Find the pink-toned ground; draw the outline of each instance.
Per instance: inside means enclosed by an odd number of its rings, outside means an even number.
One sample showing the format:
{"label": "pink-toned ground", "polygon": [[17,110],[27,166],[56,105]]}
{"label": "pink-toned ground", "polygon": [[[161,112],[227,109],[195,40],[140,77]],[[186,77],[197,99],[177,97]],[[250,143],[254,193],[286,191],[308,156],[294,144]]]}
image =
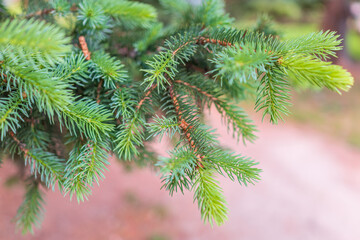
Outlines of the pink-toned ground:
{"label": "pink-toned ground", "polygon": [[[0,170],[0,240],[22,239],[51,240],[85,239],[134,240],[140,239],[221,240],[245,239],[250,240],[310,240],[314,239],[339,240],[351,240],[360,239],[360,152],[336,140],[321,135],[310,128],[297,126],[290,123],[274,126],[257,122],[259,128],[258,141],[245,147],[237,143],[221,124],[221,118],[217,115],[212,113],[210,123],[217,128],[222,143],[235,151],[255,158],[263,169],[262,180],[254,186],[242,187],[235,183],[223,178],[219,178],[229,205],[229,220],[221,227],[211,227],[202,223],[197,207],[192,200],[192,193],[180,194],[170,197],[166,191],[160,190],[161,182],[156,174],[146,169],[127,172],[113,160],[106,177],[99,188],[95,188],[90,200],[79,205],[75,201],[69,202],[68,197],[63,198],[58,192],[49,192],[46,196],[46,213],[42,228],[32,236],[23,236],[14,233],[14,224],[10,221],[22,199],[23,190],[20,185],[9,189],[2,184],[15,169],[8,160]],[[163,144],[159,149],[166,149]]]}

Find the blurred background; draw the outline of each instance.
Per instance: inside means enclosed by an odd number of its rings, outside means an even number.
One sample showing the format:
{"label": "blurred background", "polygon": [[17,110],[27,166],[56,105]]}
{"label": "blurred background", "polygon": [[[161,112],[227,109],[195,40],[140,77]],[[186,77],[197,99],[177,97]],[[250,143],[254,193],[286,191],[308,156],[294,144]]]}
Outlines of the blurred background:
{"label": "blurred background", "polygon": [[[166,191],[160,190],[161,184],[159,176],[150,169],[140,169],[119,165],[113,158],[105,180],[96,189],[88,201],[79,205],[74,201],[70,202],[68,197],[63,198],[59,192],[48,192],[46,196],[46,211],[42,228],[37,230],[34,235],[23,236],[15,231],[15,225],[11,220],[21,203],[24,192],[22,187],[11,177],[16,173],[16,169],[9,160],[0,169],[0,240],[17,239],[54,240],[60,239],[159,240],[179,239],[183,240],[240,239],[262,240],[301,239],[353,240],[360,239],[360,89],[359,83],[360,77],[360,1],[338,0],[227,0],[226,5],[238,28],[260,29],[287,39],[322,29],[336,30],[344,39],[344,50],[339,53],[339,59],[332,59],[353,73],[355,84],[350,91],[341,95],[325,90],[321,91],[305,90],[293,93],[291,115],[285,118],[286,123],[272,125],[261,121],[261,113],[254,113],[253,102],[242,103],[259,128],[258,139],[255,143],[245,146],[236,142],[221,123],[221,117],[213,111],[207,114],[207,120],[216,129],[224,146],[237,152],[255,158],[263,170],[262,179],[257,185],[245,187],[219,177],[229,204],[229,220],[221,227],[211,227],[202,223],[198,209],[192,198],[192,193],[178,194],[171,198]],[[153,147],[161,155],[166,155],[167,143],[163,142]],[[15,1],[5,0],[5,4],[11,4]]]}

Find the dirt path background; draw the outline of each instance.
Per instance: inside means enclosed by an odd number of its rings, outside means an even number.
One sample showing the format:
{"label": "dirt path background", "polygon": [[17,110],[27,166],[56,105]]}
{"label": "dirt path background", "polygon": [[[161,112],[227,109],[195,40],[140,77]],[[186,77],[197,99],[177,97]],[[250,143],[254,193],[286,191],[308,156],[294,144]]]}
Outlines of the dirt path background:
{"label": "dirt path background", "polygon": [[[244,147],[231,138],[231,134],[227,134],[226,127],[220,125],[221,120],[219,115],[213,114],[210,119],[212,126],[217,128],[222,143],[235,151],[255,158],[263,169],[262,181],[254,186],[244,187],[223,178],[219,178],[229,205],[229,220],[224,226],[212,228],[203,224],[196,206],[192,201],[192,193],[178,194],[171,198],[165,190],[160,190],[161,182],[156,174],[147,169],[125,172],[120,165],[113,161],[100,188],[96,187],[89,201],[79,205],[74,201],[70,203],[67,197],[62,198],[58,192],[49,192],[46,196],[46,214],[41,230],[37,230],[34,236],[23,236],[14,233],[14,224],[9,220],[16,214],[16,210],[21,202],[23,193],[21,186],[16,186],[10,189],[4,187],[4,181],[15,169],[8,160],[0,170],[0,240],[24,239],[49,240],[86,239],[133,240],[142,239],[157,240],[164,239],[199,240],[226,239],[268,240],[275,239],[310,240],[314,239],[339,240],[349,240],[360,239],[360,151],[355,150],[336,140],[322,135],[308,128],[289,124],[274,126],[257,122],[259,128],[258,139],[255,143]],[[165,149],[165,145],[158,148]]]}

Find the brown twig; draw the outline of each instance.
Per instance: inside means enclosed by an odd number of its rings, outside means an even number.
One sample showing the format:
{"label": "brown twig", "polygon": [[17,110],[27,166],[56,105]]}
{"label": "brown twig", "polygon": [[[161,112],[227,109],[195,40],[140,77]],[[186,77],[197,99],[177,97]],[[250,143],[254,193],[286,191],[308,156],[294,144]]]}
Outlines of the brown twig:
{"label": "brown twig", "polygon": [[152,92],[157,86],[157,84],[153,84],[150,88],[145,94],[144,96],[139,102],[138,106],[136,108],[137,112],[138,111],[146,100],[149,99],[149,96]]}
{"label": "brown twig", "polygon": [[181,80],[175,80],[176,83],[179,83],[194,89],[198,91],[200,93],[206,96],[213,101],[219,101],[219,99],[206,92],[195,86]]}
{"label": "brown twig", "polygon": [[10,131],[10,135],[14,141],[18,144],[21,151],[25,153],[24,154],[26,157],[28,153],[28,149],[27,149],[25,144],[23,143],[21,143],[21,142],[15,135],[13,131]]}
{"label": "brown twig", "polygon": [[104,81],[102,78],[99,82],[98,86],[97,87],[97,92],[96,101],[99,105],[100,103],[100,98],[101,88]]}
{"label": "brown twig", "polygon": [[91,52],[89,50],[84,36],[80,36],[79,39],[80,46],[83,53],[86,58],[86,60],[90,60],[91,58]]}
{"label": "brown twig", "polygon": [[[80,36],[79,39],[80,46],[83,53],[87,61],[91,59],[91,52],[89,50],[84,36]],[[96,100],[97,104],[100,104],[100,96],[102,85],[104,81],[105,80],[101,79],[98,84],[96,93]]]}
{"label": "brown twig", "polygon": [[40,16],[51,14],[51,13],[55,12],[55,9],[51,8],[52,9],[45,9],[34,12],[27,15],[24,17],[28,19],[29,18]]}
{"label": "brown twig", "polygon": [[[180,110],[180,106],[177,99],[176,95],[173,89],[173,85],[171,84],[169,88],[169,90],[170,96],[173,101],[175,107],[175,111],[178,117],[179,125],[182,130],[183,131],[188,142],[190,146],[196,154],[198,150],[193,139],[192,139],[191,135],[188,131],[192,129],[194,127],[190,125],[186,122],[186,120],[182,117],[182,113]],[[196,155],[197,159],[197,168],[199,167],[203,168],[204,167],[202,163],[201,163],[204,156],[198,154]]]}
{"label": "brown twig", "polygon": [[227,41],[223,41],[210,38],[200,37],[198,37],[200,38],[196,40],[196,44],[203,45],[205,45],[207,43],[218,44],[222,46],[234,46],[233,44]]}

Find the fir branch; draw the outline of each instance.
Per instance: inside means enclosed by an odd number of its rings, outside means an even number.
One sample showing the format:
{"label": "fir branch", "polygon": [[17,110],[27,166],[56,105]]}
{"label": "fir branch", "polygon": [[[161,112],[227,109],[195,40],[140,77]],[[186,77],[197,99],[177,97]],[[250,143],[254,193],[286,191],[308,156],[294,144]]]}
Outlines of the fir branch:
{"label": "fir branch", "polygon": [[161,188],[165,188],[169,193],[171,197],[175,191],[176,193],[179,189],[183,194],[185,189],[190,190],[193,183],[193,172],[197,165],[197,158],[194,152],[190,149],[186,147],[182,147],[175,149],[169,153],[170,157],[168,158],[161,158],[155,165],[161,167],[161,176],[163,184]]}
{"label": "fir branch", "polygon": [[[173,85],[170,85],[169,88],[169,92],[170,96],[173,101],[174,106],[176,114],[178,118],[179,125],[192,150],[195,152],[193,153],[197,153],[198,150],[197,146],[196,146],[194,141],[189,130],[190,130],[195,126],[190,125],[186,120],[186,118],[183,118],[179,103],[173,88]],[[202,163],[202,159],[204,156],[197,154],[197,163],[198,167],[203,167]]]}
{"label": "fir branch", "polygon": [[219,53],[215,55],[211,62],[215,64],[214,70],[210,71],[214,74],[214,78],[219,77],[223,81],[228,81],[230,85],[235,81],[246,82],[250,80],[256,80],[259,74],[266,71],[266,66],[271,65],[275,62],[274,57],[268,54],[266,49],[262,49],[258,46],[254,46],[251,42],[247,44],[237,44],[231,48],[227,48]]}
{"label": "fir branch", "polygon": [[327,31],[321,31],[308,34],[299,37],[294,39],[285,41],[284,48],[283,52],[290,55],[295,54],[307,55],[311,55],[314,57],[318,57],[321,59],[327,59],[331,56],[336,57],[335,51],[341,50],[341,40],[338,39],[339,35],[336,35],[336,33],[329,30]]}
{"label": "fir branch", "polygon": [[123,0],[116,1],[108,0],[103,0],[98,2],[104,10],[105,13],[110,15],[117,19],[127,26],[136,26],[149,27],[151,23],[155,22],[157,17],[157,13],[155,9],[151,5],[143,3]]}
{"label": "fir branch", "polygon": [[270,117],[270,122],[277,124],[279,120],[283,120],[282,114],[286,115],[289,114],[289,110],[286,107],[290,105],[289,100],[290,102],[289,84],[284,80],[284,76],[281,72],[276,70],[272,70],[265,73],[261,76],[260,85],[258,89],[258,95],[256,100],[255,107],[257,111],[264,109],[263,118],[268,114]]}
{"label": "fir branch", "polygon": [[34,226],[39,228],[42,221],[43,209],[42,205],[44,204],[44,200],[41,192],[39,188],[39,182],[34,181],[26,186],[26,192],[24,200],[18,210],[15,218],[17,227],[21,229],[23,234],[29,233],[34,233]]}
{"label": "fir branch", "polygon": [[114,149],[118,153],[120,158],[124,158],[126,160],[130,160],[133,155],[137,156],[139,153],[137,149],[138,146],[143,146],[143,142],[145,138],[144,136],[143,127],[145,123],[144,119],[140,116],[138,112],[128,121],[120,125],[116,134],[116,145]]}
{"label": "fir branch", "polygon": [[331,64],[330,62],[325,62],[318,59],[307,56],[288,56],[283,59],[283,65],[285,69],[285,72],[300,85],[308,86],[307,85],[318,87],[326,87],[329,89],[340,93],[340,90],[348,91],[353,84],[354,80],[350,73],[348,72],[340,66]]}
{"label": "fir branch", "polygon": [[216,148],[209,148],[208,153],[204,159],[204,166],[207,168],[212,168],[222,175],[230,178],[233,182],[236,178],[239,183],[247,186],[248,183],[255,184],[260,178],[259,173],[260,175],[261,170],[255,167],[258,163],[254,162],[251,158],[244,157],[240,155],[236,155],[226,152],[222,149],[214,147]]}
{"label": "fir branch", "polygon": [[78,202],[83,201],[88,198],[91,193],[91,188],[95,183],[99,184],[99,180],[105,179],[103,172],[107,170],[106,165],[109,165],[108,159],[109,143],[107,142],[98,142],[90,140],[81,146],[77,146],[71,151],[69,160],[66,164],[64,180],[64,188],[65,194],[69,193],[71,200],[75,193]]}
{"label": "fir branch", "polygon": [[195,17],[194,21],[202,24],[207,27],[229,26],[233,21],[225,11],[225,4],[223,0],[204,0],[198,8],[195,13]]}
{"label": "fir branch", "polygon": [[153,117],[153,122],[149,123],[146,124],[148,130],[150,134],[148,138],[153,137],[159,136],[159,141],[161,141],[162,137],[165,135],[169,137],[169,138],[173,138],[175,134],[180,132],[179,124],[178,124],[177,120],[172,118],[160,117],[156,115],[157,116]]}
{"label": "fir branch", "polygon": [[[177,80],[174,82],[182,84],[194,90],[198,93],[206,97],[214,103],[219,113],[221,113],[225,120],[228,126],[233,126],[233,132],[238,134],[238,138],[242,136],[245,145],[245,140],[252,142],[257,138],[254,133],[256,130],[256,128],[252,121],[248,118],[247,114],[240,108],[236,106],[227,104],[224,100],[219,97],[224,94],[216,88],[213,83],[207,83],[205,79],[201,79],[201,83],[194,80],[202,76],[196,75],[190,79],[192,83],[197,85],[192,85],[189,83],[181,80]],[[204,89],[211,91],[211,94],[203,90]]]}
{"label": "fir branch", "polygon": [[140,107],[137,106],[139,106],[137,96],[138,95],[136,90],[132,88],[126,87],[122,88],[117,88],[111,98],[110,108],[111,107],[112,108],[116,118],[122,118],[126,120],[131,118]]}
{"label": "fir branch", "polygon": [[36,179],[39,174],[41,182],[44,182],[47,187],[52,187],[53,190],[57,182],[61,186],[63,180],[64,164],[64,160],[59,158],[55,155],[51,153],[43,151],[42,149],[23,149],[25,160],[25,165],[29,165],[32,175],[33,173]]}
{"label": "fir branch", "polygon": [[214,96],[210,94],[205,91],[204,91],[198,87],[190,84],[190,83],[182,81],[183,80],[176,80],[173,82],[182,84],[184,85],[195,90],[199,93],[205,96],[211,100],[211,101],[215,102],[220,101],[217,97],[214,97]]}
{"label": "fir branch", "polygon": [[39,69],[35,68],[31,65],[28,65],[26,61],[21,63],[18,59],[7,59],[0,65],[0,70],[3,69],[3,74],[7,75],[7,78],[12,80],[7,82],[7,89],[18,88],[26,97],[27,103],[31,104],[35,103],[41,112],[46,110],[46,112],[52,120],[54,113],[60,114],[58,113],[72,102],[72,94],[67,88],[69,87],[68,83],[58,80],[57,76],[52,76],[50,72],[46,69]]}
{"label": "fir branch", "polygon": [[228,210],[226,206],[226,202],[222,193],[221,188],[217,185],[219,184],[213,177],[213,171],[206,169],[199,169],[199,173],[196,178],[194,186],[195,191],[194,194],[194,201],[197,200],[199,209],[200,209],[201,215],[204,222],[209,222],[212,226],[214,222],[218,225],[223,224],[227,219]]}
{"label": "fir branch", "polygon": [[153,90],[157,87],[157,84],[153,84],[150,88],[150,89],[147,90],[144,95],[141,99],[136,107],[136,111],[139,111],[140,109],[143,105],[146,100],[150,99],[150,97],[148,97],[152,94]]}
{"label": "fir branch", "polygon": [[15,19],[11,21],[7,20],[0,24],[0,46],[3,47],[12,46],[11,51],[13,51],[15,55],[23,57],[29,54],[37,60],[47,64],[53,64],[59,60],[63,56],[70,51],[70,44],[69,46],[70,39],[66,37],[64,33],[59,28],[47,23],[43,21],[27,20],[21,20]]}
{"label": "fir branch", "polygon": [[64,169],[63,160],[58,158],[58,157],[51,153],[43,151],[42,149],[28,149],[25,144],[18,139],[13,132],[9,132],[11,137],[16,143],[21,152],[23,153],[25,161],[25,165],[29,165],[31,173],[36,179],[39,174],[41,181],[45,183],[47,187],[52,186],[53,190],[57,180],[60,186],[62,180],[62,176]]}
{"label": "fir branch", "polygon": [[64,125],[68,129],[72,135],[79,136],[85,136],[90,139],[94,140],[98,139],[100,140],[105,137],[109,136],[109,134],[114,128],[113,124],[109,123],[112,119],[112,113],[103,106],[98,104],[94,101],[84,99],[82,100],[78,100],[74,103],[68,106],[68,109],[63,110],[60,119],[60,125]]}
{"label": "fir branch", "polygon": [[18,92],[14,92],[16,93],[10,94],[8,98],[0,98],[0,123],[1,137],[1,141],[3,141],[5,136],[9,130],[15,133],[16,133],[16,129],[20,127],[20,122],[24,121],[24,120],[21,115],[22,114],[27,117],[28,117],[28,112],[27,114],[28,107],[21,102],[23,102]]}
{"label": "fir branch", "polygon": [[168,78],[173,80],[178,70],[175,68],[181,63],[183,64],[190,59],[190,57],[194,55],[196,50],[196,35],[199,33],[195,33],[195,29],[187,32],[182,35],[179,34],[177,37],[173,37],[169,40],[165,42],[166,50],[154,56],[153,60],[145,62],[151,68],[147,69],[142,69],[145,73],[145,78],[142,84],[147,84],[147,88],[151,88],[155,84],[157,84],[158,88],[165,88],[165,86],[169,84]]}
{"label": "fir branch", "polygon": [[124,65],[118,60],[103,52],[94,52],[92,59],[92,64],[93,70],[90,76],[94,80],[100,80],[103,84],[105,88],[115,89],[117,84],[122,83],[126,80],[127,76],[126,72],[124,69]]}
{"label": "fir branch", "polygon": [[82,54],[78,53],[76,54],[72,53],[72,54],[66,57],[63,62],[62,62],[52,69],[53,73],[53,76],[59,79],[59,81],[62,81],[79,86],[83,86],[86,81],[87,83],[87,79],[89,75],[89,68],[90,62],[86,60],[85,56]]}
{"label": "fir branch", "polygon": [[239,139],[241,135],[244,145],[246,142],[246,140],[250,142],[254,142],[257,138],[255,134],[253,134],[257,131],[256,127],[253,122],[248,116],[243,109],[235,105],[230,105],[223,101],[217,101],[215,104],[217,109],[222,115],[226,122],[228,126],[228,129],[232,124],[234,134],[237,133],[238,140]]}

